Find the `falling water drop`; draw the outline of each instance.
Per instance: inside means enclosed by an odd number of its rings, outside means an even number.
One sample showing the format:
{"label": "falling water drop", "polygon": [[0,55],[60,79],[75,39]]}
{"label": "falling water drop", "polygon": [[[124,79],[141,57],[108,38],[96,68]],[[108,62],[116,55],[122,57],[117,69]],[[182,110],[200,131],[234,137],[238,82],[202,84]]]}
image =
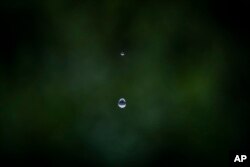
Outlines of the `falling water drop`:
{"label": "falling water drop", "polygon": [[126,100],[124,98],[120,98],[122,99],[119,99],[118,104],[119,107],[121,108],[125,108],[126,106]]}
{"label": "falling water drop", "polygon": [[121,56],[125,56],[125,52],[121,52],[120,54]]}

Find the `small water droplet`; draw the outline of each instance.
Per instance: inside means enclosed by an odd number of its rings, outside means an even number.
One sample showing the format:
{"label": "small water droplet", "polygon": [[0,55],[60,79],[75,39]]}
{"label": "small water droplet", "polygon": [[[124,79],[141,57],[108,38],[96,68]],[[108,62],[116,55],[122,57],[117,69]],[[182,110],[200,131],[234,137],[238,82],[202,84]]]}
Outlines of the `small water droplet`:
{"label": "small water droplet", "polygon": [[121,52],[120,54],[121,56],[125,56],[125,52]]}
{"label": "small water droplet", "polygon": [[118,104],[119,107],[121,108],[125,108],[126,106],[126,100],[124,98],[120,98],[122,99],[119,99]]}

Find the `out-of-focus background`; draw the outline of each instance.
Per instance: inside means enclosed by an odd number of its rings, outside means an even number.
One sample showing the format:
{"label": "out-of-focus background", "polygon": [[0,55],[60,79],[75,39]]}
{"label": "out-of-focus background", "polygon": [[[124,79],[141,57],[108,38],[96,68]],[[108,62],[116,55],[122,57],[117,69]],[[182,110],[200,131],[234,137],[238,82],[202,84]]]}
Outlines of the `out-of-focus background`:
{"label": "out-of-focus background", "polygon": [[[229,166],[229,150],[249,148],[249,102],[247,98],[249,91],[249,38],[247,22],[249,7],[245,1],[230,2],[224,1],[149,1],[119,0],[113,1],[47,0],[42,1],[22,0],[12,0],[0,2],[1,33],[0,66],[0,158],[11,164],[15,164],[52,166],[156,166],[156,164],[180,166],[184,165],[203,166]],[[118,99],[124,97],[128,103],[126,109],[120,109],[117,105]],[[123,50],[126,56],[119,56]]]}

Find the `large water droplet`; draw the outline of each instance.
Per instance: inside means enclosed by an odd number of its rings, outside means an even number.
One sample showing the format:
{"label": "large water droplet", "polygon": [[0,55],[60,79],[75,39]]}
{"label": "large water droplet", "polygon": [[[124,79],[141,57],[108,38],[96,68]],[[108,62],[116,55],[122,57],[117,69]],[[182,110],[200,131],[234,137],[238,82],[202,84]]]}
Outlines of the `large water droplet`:
{"label": "large water droplet", "polygon": [[121,52],[120,54],[121,56],[125,56],[125,52]]}
{"label": "large water droplet", "polygon": [[119,107],[121,108],[125,108],[126,106],[126,100],[124,98],[120,98],[122,99],[119,99],[118,104]]}

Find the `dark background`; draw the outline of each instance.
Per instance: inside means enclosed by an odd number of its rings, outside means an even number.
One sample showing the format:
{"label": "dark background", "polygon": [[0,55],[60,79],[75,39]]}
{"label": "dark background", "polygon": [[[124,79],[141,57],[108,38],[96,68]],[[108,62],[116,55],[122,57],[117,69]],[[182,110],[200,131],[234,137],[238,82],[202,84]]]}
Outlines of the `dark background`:
{"label": "dark background", "polygon": [[[67,166],[154,166],[157,164],[179,166],[229,166],[229,150],[249,149],[249,102],[247,98],[249,91],[249,29],[248,22],[249,6],[246,1],[181,1],[142,1],[123,0],[111,1],[49,0],[40,1],[24,0],[12,0],[0,2],[0,36],[1,42],[0,57],[0,151],[1,163],[20,165]],[[123,110],[118,108],[117,103],[122,96],[127,100],[127,107]],[[127,54],[123,57],[119,56],[121,51]]]}

